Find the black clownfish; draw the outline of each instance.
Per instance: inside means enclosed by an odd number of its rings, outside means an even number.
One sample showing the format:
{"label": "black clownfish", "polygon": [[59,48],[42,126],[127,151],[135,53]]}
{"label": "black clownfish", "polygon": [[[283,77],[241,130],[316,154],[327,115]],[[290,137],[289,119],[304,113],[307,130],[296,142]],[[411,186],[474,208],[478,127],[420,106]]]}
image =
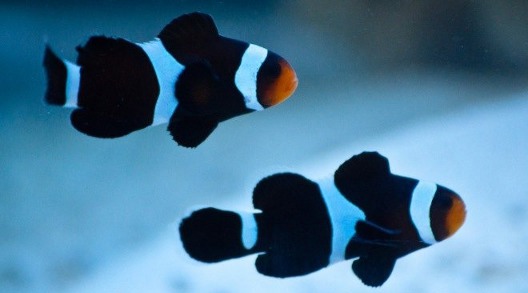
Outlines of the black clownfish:
{"label": "black clownfish", "polygon": [[355,259],[352,264],[352,271],[368,286],[381,286],[389,277],[398,258],[448,238],[460,228],[466,217],[465,205],[459,195],[440,185],[395,175],[390,172],[388,160],[375,152],[369,153],[365,152],[350,159],[341,165],[333,177],[316,183],[298,174],[282,173],[269,176],[258,183],[253,192],[253,205],[259,212],[235,212],[209,208],[200,209],[183,219],[179,228],[184,249],[193,258],[200,261],[211,263],[258,253],[255,265],[259,273],[269,276],[282,278],[309,274],[339,261]]}
{"label": "black clownfish", "polygon": [[192,13],[180,16],[167,25],[153,41],[142,43],[133,43],[124,39],[99,36],[91,37],[85,45],[77,47],[78,55],[76,64],[59,59],[48,46],[45,51],[44,62],[48,83],[45,100],[49,104],[76,108],[71,115],[71,122],[77,130],[91,136],[106,138],[120,137],[145,127],[168,123],[168,130],[178,144],[187,147],[196,147],[208,137],[220,122],[236,116],[270,107],[283,101],[293,94],[298,82],[295,72],[285,59],[263,47],[220,36],[212,18],[208,14]]}

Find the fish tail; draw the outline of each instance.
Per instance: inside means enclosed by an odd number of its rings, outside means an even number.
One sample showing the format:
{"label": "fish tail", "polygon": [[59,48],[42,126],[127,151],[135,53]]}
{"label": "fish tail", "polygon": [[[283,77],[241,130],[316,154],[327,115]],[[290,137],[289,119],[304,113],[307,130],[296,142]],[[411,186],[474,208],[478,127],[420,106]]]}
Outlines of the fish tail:
{"label": "fish tail", "polygon": [[211,208],[205,208],[194,212],[182,221],[179,228],[183,246],[187,253],[193,258],[200,261],[210,263],[222,261],[233,258],[237,258],[258,252],[256,249],[256,243],[258,231],[255,219],[253,213],[239,213]]}
{"label": "fish tail", "polygon": [[79,66],[63,60],[58,57],[51,49],[49,46],[46,46],[43,63],[47,77],[47,88],[44,99],[47,104],[68,107],[77,107],[77,99],[80,76]]}

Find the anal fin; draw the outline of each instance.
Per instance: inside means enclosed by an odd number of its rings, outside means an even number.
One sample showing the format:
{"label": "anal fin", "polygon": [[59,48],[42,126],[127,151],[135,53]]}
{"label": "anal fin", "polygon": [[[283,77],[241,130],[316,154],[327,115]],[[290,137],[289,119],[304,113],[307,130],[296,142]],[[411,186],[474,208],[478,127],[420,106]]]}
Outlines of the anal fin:
{"label": "anal fin", "polygon": [[167,129],[171,134],[174,140],[180,145],[186,147],[196,147],[204,141],[214,130],[218,124],[218,120],[211,117],[208,116],[204,117],[187,117],[176,119],[172,118],[169,124]]}
{"label": "anal fin", "polygon": [[145,127],[148,125],[141,125],[137,123],[132,123],[118,116],[110,116],[102,112],[92,111],[88,109],[77,109],[72,112],[70,117],[72,125],[79,131],[90,136],[101,138],[115,138],[124,136],[134,131]]}

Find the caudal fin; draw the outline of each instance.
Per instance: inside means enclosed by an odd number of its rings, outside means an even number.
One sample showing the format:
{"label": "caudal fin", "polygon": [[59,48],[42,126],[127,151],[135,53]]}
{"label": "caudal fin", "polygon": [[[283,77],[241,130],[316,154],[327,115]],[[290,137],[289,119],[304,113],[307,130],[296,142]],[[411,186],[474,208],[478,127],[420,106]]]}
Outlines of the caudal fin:
{"label": "caudal fin", "polygon": [[46,73],[47,77],[47,88],[44,99],[46,103],[61,106],[65,105],[66,101],[66,89],[67,71],[66,64],[53,52],[49,46],[46,46],[44,58],[43,63]]}
{"label": "caudal fin", "polygon": [[251,254],[256,253],[255,245],[257,238],[257,228],[256,223],[252,214],[243,214],[211,208],[206,208],[194,212],[182,221],[179,228],[180,232],[180,236],[185,250],[191,257],[199,261],[211,263],[244,256]]}
{"label": "caudal fin", "polygon": [[77,108],[78,106],[77,102],[80,78],[80,67],[70,62],[62,60],[53,52],[49,46],[46,46],[43,64],[44,65],[47,77],[47,88],[44,99],[47,104]]}

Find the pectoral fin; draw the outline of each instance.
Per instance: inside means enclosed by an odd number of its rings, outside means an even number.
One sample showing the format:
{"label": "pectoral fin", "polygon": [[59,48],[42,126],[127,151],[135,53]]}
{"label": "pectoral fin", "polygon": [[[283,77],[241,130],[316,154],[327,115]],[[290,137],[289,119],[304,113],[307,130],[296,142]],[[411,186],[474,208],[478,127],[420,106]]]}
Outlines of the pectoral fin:
{"label": "pectoral fin", "polygon": [[211,117],[186,117],[178,120],[172,119],[171,120],[168,126],[168,130],[171,134],[176,142],[180,145],[186,147],[196,147],[204,141],[214,130],[218,126],[218,121]]}
{"label": "pectoral fin", "polygon": [[376,253],[381,250],[387,252],[396,248],[396,249],[401,245],[398,241],[394,241],[395,236],[399,235],[401,231],[390,229],[386,229],[368,221],[359,220],[355,226],[356,234],[347,245],[344,258],[349,259],[361,256],[369,255],[373,253]]}
{"label": "pectoral fin", "polygon": [[217,112],[221,106],[221,100],[219,94],[218,78],[208,63],[204,61],[199,61],[187,66],[181,74],[180,74],[176,83],[175,93],[179,103],[179,107],[181,107],[188,113],[192,115],[208,115]]}
{"label": "pectoral fin", "polygon": [[390,240],[393,236],[398,235],[400,231],[392,229],[388,229],[380,226],[368,221],[360,220],[356,224],[355,228],[357,236],[363,239],[374,240],[378,239],[379,240]]}
{"label": "pectoral fin", "polygon": [[365,285],[375,287],[379,287],[388,279],[392,272],[397,259],[389,255],[376,254],[372,255],[361,257],[353,262],[352,269],[356,275]]}

